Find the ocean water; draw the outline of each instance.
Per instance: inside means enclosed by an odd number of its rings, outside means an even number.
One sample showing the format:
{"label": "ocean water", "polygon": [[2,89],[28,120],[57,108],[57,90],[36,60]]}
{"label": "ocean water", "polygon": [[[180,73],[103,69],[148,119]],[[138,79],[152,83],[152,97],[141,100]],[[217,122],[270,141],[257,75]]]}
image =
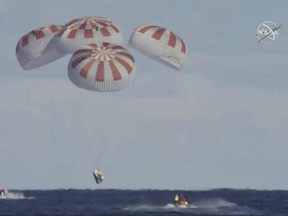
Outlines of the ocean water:
{"label": "ocean water", "polygon": [[[203,191],[182,191],[160,190],[80,190],[71,189],[67,190],[23,190],[25,191],[13,190],[9,191],[8,197],[0,198],[0,215],[10,216],[14,215],[21,216],[58,216],[62,215],[69,216],[93,215],[120,216],[124,215],[151,216],[194,215],[201,215],[205,216],[212,215],[230,215],[281,216],[288,215],[288,191],[271,191],[249,190],[242,190],[222,189]],[[185,208],[178,208],[171,204],[175,193],[182,193],[188,197],[192,205]]]}

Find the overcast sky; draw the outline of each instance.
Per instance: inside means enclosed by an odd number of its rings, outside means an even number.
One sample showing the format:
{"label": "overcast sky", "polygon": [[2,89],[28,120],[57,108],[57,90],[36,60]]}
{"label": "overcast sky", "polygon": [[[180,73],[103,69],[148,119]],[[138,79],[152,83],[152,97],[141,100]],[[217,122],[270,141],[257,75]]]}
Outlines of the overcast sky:
{"label": "overcast sky", "polygon": [[[11,189],[102,188],[133,189],[200,189],[223,188],[287,189],[288,174],[287,169],[288,155],[288,39],[287,22],[288,0],[223,1],[195,0],[27,0],[0,0],[0,48],[1,52],[0,65],[0,187]],[[18,64],[15,53],[16,44],[21,37],[32,30],[50,24],[62,25],[73,19],[86,16],[104,16],[114,21],[121,29],[125,39],[124,46],[135,56],[137,71],[136,81],[132,86],[122,91],[111,93],[101,93],[80,89],[71,83],[67,76],[67,67],[70,56],[66,56],[45,66],[29,71],[24,71]],[[189,53],[182,71],[176,71],[143,55],[126,44],[136,26],[151,23],[168,28],[180,36],[186,43]],[[277,41],[271,44],[259,44],[255,36],[258,25],[267,20],[279,24],[284,23]],[[92,175],[92,169],[101,167],[107,179],[101,185],[96,185]]]}

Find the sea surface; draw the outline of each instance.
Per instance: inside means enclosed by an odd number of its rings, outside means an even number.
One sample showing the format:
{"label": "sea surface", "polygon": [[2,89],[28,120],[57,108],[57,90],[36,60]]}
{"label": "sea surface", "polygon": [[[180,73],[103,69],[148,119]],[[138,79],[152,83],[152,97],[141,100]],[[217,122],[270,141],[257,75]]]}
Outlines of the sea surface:
{"label": "sea surface", "polygon": [[[288,215],[288,191],[272,191],[250,190],[219,189],[203,191],[183,191],[161,190],[85,190],[66,189],[68,190],[11,190],[6,198],[0,198],[0,215],[10,216],[14,215],[21,216],[58,216],[62,215],[69,216],[93,215],[120,216],[128,215],[147,216],[200,215],[202,216],[215,215],[230,215],[281,216]],[[172,201],[175,193],[181,193],[187,196],[192,205],[185,208],[174,207]]]}

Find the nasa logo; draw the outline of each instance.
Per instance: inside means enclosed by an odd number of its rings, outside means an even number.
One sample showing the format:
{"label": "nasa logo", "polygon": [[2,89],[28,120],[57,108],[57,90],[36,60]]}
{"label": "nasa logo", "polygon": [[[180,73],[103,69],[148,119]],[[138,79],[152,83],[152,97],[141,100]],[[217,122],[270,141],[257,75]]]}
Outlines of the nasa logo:
{"label": "nasa logo", "polygon": [[259,39],[258,42],[265,43],[267,44],[275,42],[278,39],[279,35],[279,29],[282,25],[282,24],[278,26],[277,24],[271,21],[265,21],[260,24],[257,29],[256,35],[258,38]]}

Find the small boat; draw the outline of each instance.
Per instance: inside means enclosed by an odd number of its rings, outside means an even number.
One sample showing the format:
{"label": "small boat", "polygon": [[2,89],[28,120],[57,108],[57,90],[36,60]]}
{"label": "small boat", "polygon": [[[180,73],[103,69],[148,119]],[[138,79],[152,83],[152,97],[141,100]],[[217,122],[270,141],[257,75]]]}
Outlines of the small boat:
{"label": "small boat", "polygon": [[6,189],[1,189],[0,187],[0,198],[4,198],[8,196],[8,190]]}
{"label": "small boat", "polygon": [[180,202],[174,203],[175,207],[188,207],[190,205],[188,201],[184,201]]}
{"label": "small boat", "polygon": [[105,178],[101,171],[96,169],[96,170],[93,171],[93,175],[97,184],[101,183],[104,179]]}
{"label": "small boat", "polygon": [[184,208],[189,206],[190,204],[187,198],[181,194],[179,195],[176,194],[174,199],[174,203],[175,207],[183,207],[181,208],[185,207]]}

